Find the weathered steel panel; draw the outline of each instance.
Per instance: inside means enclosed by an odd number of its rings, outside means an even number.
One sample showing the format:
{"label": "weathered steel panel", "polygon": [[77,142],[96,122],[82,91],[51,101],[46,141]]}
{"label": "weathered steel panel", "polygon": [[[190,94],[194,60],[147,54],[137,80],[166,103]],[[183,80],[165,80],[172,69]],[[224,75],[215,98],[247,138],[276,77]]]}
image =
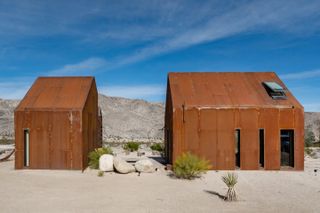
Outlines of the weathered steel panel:
{"label": "weathered steel panel", "polygon": [[[97,129],[102,127],[98,125],[98,95],[94,78],[90,77],[81,77],[51,78],[38,78],[37,80],[15,111],[15,136],[16,150],[15,168],[20,169],[24,168],[24,129],[29,129],[30,135],[30,169],[86,169],[88,158],[88,152],[101,145],[101,141],[97,140],[102,132]],[[83,118],[87,116],[91,119],[87,119],[83,122]],[[89,148],[84,149],[83,144]],[[87,133],[84,138],[83,132]]]}
{"label": "weathered steel panel", "polygon": [[230,110],[221,109],[217,110],[217,137],[218,135],[217,142],[217,169],[222,170],[236,169],[235,168],[235,143],[234,133],[235,129],[234,124],[234,115],[233,110]]}
{"label": "weathered steel panel", "polygon": [[[212,163],[213,169],[235,169],[235,130],[240,128],[240,169],[259,169],[260,149],[259,129],[264,129],[264,169],[269,170],[280,170],[280,129],[293,129],[295,133],[295,148],[294,153],[296,170],[303,170],[303,139],[304,133],[303,108],[281,81],[274,72],[260,72],[258,73],[170,73],[168,77],[168,87],[171,98],[166,100],[166,127],[173,133],[172,148],[170,149],[173,156],[173,162],[181,153],[189,151],[207,159]],[[278,83],[286,90],[287,100],[274,100],[268,94],[261,83],[265,81],[274,81]]]}
{"label": "weathered steel panel", "polygon": [[200,147],[199,152],[198,154],[202,157],[211,162],[212,168],[213,170],[217,169],[217,110],[204,109],[200,111]]}
{"label": "weathered steel panel", "polygon": [[82,109],[85,105],[90,88],[94,81],[94,77],[39,77],[34,83],[26,95],[17,107],[15,111],[32,110],[46,110],[50,109],[54,110],[65,109]]}
{"label": "weathered steel panel", "polygon": [[198,151],[200,147],[199,140],[199,123],[198,110],[194,108],[190,109],[188,109],[183,111],[184,121],[183,120],[184,127],[186,131],[184,132],[185,134],[184,139],[185,137],[184,143],[184,147],[183,152],[187,152],[189,151],[195,154],[198,154]]}
{"label": "weathered steel panel", "polygon": [[280,168],[280,138],[279,117],[279,109],[275,109],[270,108],[261,110],[261,116],[263,117],[261,120],[265,129],[265,169],[268,170],[279,170]]}
{"label": "weathered steel panel", "polygon": [[293,129],[295,125],[293,124],[295,123],[294,118],[294,109],[290,109],[291,108],[287,109],[280,109],[279,114],[279,127],[282,129]]}
{"label": "weathered steel panel", "polygon": [[303,109],[295,109],[294,112],[295,129],[294,148],[294,156],[295,160],[294,161],[295,169],[298,170],[303,170],[304,168],[304,113]]}
{"label": "weathered steel panel", "polygon": [[241,109],[240,112],[240,168],[246,170],[250,170],[259,169],[259,140],[258,117],[258,111],[255,109]]}

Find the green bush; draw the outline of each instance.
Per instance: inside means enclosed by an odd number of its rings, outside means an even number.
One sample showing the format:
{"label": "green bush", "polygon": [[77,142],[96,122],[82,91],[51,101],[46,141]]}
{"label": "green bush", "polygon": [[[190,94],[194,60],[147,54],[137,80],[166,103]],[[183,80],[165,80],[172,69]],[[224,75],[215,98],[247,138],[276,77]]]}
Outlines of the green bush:
{"label": "green bush", "polygon": [[177,178],[188,179],[192,179],[196,178],[201,177],[202,174],[207,173],[205,172],[211,168],[209,161],[205,160],[206,159],[201,159],[197,156],[190,153],[183,153],[182,155],[177,158],[173,166],[173,171],[175,175]]}
{"label": "green bush", "polygon": [[125,150],[129,150],[130,152],[137,151],[139,148],[140,144],[136,142],[130,142],[126,143],[123,147]]}
{"label": "green bush", "polygon": [[102,148],[98,148],[91,152],[90,152],[88,156],[89,160],[89,167],[92,169],[98,169],[99,167],[99,158],[104,154],[113,154],[111,148],[109,147],[104,147]]}
{"label": "green bush", "polygon": [[313,148],[307,147],[305,147],[305,154],[311,157],[314,157],[315,155],[315,154],[312,149]]}
{"label": "green bush", "polygon": [[164,147],[163,144],[158,143],[154,143],[156,144],[153,144],[150,146],[151,150],[155,151],[162,152],[164,151]]}
{"label": "green bush", "polygon": [[104,175],[104,171],[98,171],[97,176],[99,177],[103,177]]}

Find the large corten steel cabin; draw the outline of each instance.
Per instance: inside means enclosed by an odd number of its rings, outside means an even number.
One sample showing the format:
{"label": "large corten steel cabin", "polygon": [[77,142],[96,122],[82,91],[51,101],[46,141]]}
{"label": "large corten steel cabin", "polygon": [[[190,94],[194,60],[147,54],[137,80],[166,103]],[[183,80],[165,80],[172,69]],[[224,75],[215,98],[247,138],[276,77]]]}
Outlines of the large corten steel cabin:
{"label": "large corten steel cabin", "polygon": [[232,170],[238,168],[246,170],[255,170],[259,169],[274,170],[284,169],[304,170],[304,109],[274,72],[230,72],[226,73],[222,72],[206,73],[169,73],[168,78],[166,103],[165,130],[166,155],[169,163],[173,163],[178,156],[185,152],[190,152],[210,160],[213,170]]}
{"label": "large corten steel cabin", "polygon": [[26,95],[15,110],[15,142],[16,146],[15,161],[15,169],[22,169],[28,168],[32,169],[86,169],[88,152],[97,147],[101,147],[101,118],[98,106],[98,94],[94,77],[39,77],[32,86]]}

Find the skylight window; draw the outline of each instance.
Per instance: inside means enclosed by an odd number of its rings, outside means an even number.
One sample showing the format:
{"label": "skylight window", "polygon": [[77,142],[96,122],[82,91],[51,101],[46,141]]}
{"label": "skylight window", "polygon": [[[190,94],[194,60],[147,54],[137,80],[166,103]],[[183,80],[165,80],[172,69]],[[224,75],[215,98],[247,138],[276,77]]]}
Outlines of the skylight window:
{"label": "skylight window", "polygon": [[287,97],[285,93],[285,89],[277,83],[275,82],[263,82],[263,84],[270,97],[272,97],[272,99],[287,99]]}

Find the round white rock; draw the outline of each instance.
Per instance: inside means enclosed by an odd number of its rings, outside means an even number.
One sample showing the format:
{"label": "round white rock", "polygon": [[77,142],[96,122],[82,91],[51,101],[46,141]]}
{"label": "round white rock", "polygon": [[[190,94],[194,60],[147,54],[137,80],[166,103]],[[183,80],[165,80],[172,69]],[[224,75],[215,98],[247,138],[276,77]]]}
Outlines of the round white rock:
{"label": "round white rock", "polygon": [[99,159],[99,169],[102,171],[107,172],[112,171],[114,170],[113,165],[113,159],[114,159],[113,155],[107,154],[102,155]]}
{"label": "round white rock", "polygon": [[140,160],[135,163],[135,167],[138,172],[142,172],[149,173],[155,172],[155,168],[152,162],[148,159],[143,159],[141,160]]}

